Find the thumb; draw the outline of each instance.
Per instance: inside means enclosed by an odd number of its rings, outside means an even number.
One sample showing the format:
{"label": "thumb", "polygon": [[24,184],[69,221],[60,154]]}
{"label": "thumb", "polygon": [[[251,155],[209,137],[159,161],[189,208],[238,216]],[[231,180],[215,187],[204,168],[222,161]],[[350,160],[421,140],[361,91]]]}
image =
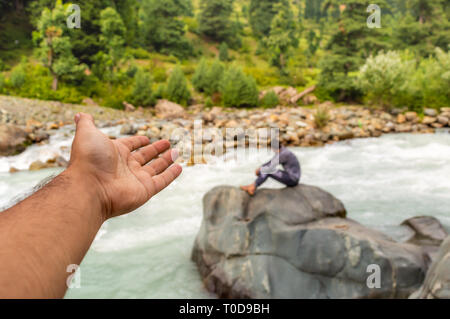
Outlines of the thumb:
{"label": "thumb", "polygon": [[94,118],[89,114],[83,113],[79,113],[75,115],[75,119],[74,119],[76,126],[78,132],[78,129],[89,128],[95,127]]}

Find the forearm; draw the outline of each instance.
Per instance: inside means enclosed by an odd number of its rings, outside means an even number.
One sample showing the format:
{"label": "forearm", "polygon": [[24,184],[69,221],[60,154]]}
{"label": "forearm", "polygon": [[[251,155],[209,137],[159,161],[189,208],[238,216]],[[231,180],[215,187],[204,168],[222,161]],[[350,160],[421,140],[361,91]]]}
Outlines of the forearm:
{"label": "forearm", "polygon": [[89,180],[74,169],[69,168],[42,189],[14,207],[0,214],[0,297],[39,298],[58,298],[63,297],[67,288],[66,281],[68,277],[67,266],[73,264],[79,265],[95,237],[104,220],[103,210],[95,180]]}

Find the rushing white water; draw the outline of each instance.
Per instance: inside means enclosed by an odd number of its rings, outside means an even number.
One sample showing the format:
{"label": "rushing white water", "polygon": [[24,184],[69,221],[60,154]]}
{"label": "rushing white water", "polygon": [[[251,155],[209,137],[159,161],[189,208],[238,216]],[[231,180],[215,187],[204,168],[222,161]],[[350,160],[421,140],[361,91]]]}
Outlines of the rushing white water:
{"label": "rushing white water", "polygon": [[[251,182],[256,167],[269,159],[266,153],[247,156],[237,156],[238,160],[221,158],[212,164],[186,167],[181,177],[170,187],[132,214],[108,221],[102,228],[81,266],[81,288],[68,290],[67,298],[208,298],[213,296],[207,293],[203,287],[195,266],[190,260],[191,249],[202,219],[202,196],[213,187],[222,184],[239,185]],[[433,135],[389,135],[376,139],[353,140],[320,148],[294,148],[302,164],[303,174],[302,182],[319,186],[329,191],[344,202],[351,218],[371,227],[392,232],[398,224],[407,218],[420,215],[433,215],[440,219],[446,227],[450,226],[450,134],[444,132]],[[11,165],[17,168],[25,168],[36,159],[46,160],[58,153],[68,157],[72,127],[56,133],[48,146],[33,146],[19,156],[8,158],[0,158],[0,207],[4,206],[14,197],[24,193],[45,177],[58,172],[58,170],[47,170],[36,172],[7,173]],[[117,134],[118,127],[103,130],[109,134]],[[280,187],[276,182],[270,181],[266,187]]]}

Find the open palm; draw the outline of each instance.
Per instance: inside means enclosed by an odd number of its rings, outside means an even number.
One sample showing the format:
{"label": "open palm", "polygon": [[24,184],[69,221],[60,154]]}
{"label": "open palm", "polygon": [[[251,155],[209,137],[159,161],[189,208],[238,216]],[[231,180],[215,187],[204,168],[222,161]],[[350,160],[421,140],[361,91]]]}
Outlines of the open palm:
{"label": "open palm", "polygon": [[141,206],[151,198],[165,188],[180,175],[182,170],[179,165],[172,165],[177,155],[175,151],[170,150],[170,143],[165,140],[159,141],[151,145],[149,139],[141,136],[112,140],[96,128],[92,116],[81,113],[76,116],[77,131],[72,147],[71,164],[79,167],[82,172],[92,178],[93,183],[99,183],[100,194],[107,218],[118,216],[134,210]]}

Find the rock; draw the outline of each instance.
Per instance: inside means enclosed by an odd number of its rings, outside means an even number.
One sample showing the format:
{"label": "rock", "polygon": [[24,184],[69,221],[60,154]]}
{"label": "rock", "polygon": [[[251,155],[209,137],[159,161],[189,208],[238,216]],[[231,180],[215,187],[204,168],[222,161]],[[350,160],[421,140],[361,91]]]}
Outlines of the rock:
{"label": "rock", "polygon": [[26,148],[28,140],[27,138],[28,134],[24,129],[18,126],[7,124],[0,124],[0,156],[11,156],[23,152]]}
{"label": "rock", "polygon": [[[397,243],[385,235],[345,218],[346,210],[342,203],[330,194],[316,187],[300,185],[294,188],[275,190],[259,190],[254,197],[250,197],[244,192],[232,187],[217,187],[206,194],[203,200],[203,221],[192,252],[192,259],[197,265],[207,289],[222,298],[397,298],[406,297],[419,288],[425,276],[426,268],[425,257],[420,247],[409,244]],[[379,265],[381,273],[381,287],[377,289],[368,289],[369,265]]]}
{"label": "rock", "polygon": [[438,120],[434,117],[425,116],[422,121],[423,124],[428,125],[429,125],[436,122]]}
{"label": "rock", "polygon": [[400,133],[405,133],[410,132],[412,131],[412,127],[411,124],[399,124],[401,125],[396,125],[395,128],[395,132]]}
{"label": "rock", "polygon": [[436,110],[434,109],[433,109],[428,108],[424,109],[424,115],[431,117],[436,117],[438,114]]}
{"label": "rock", "polygon": [[447,232],[439,221],[439,220],[434,217],[430,216],[420,216],[405,220],[401,225],[409,227],[413,231],[414,235],[410,238],[409,238],[408,242],[418,245],[433,245],[437,246],[441,245],[448,235]]}
{"label": "rock", "polygon": [[122,135],[132,135],[136,134],[137,130],[137,129],[133,124],[129,123],[124,123],[122,127],[120,133]]}
{"label": "rock", "polygon": [[[313,86],[306,89],[302,92],[298,94],[297,94],[292,97],[291,98],[289,102],[294,105],[298,103],[299,100],[305,97],[309,94],[313,92],[316,88],[316,86]],[[313,104],[312,102],[311,104]],[[316,99],[317,101],[317,98]]]}
{"label": "rock", "polygon": [[437,119],[438,123],[444,126],[446,126],[449,122],[449,118],[448,118],[444,116],[438,116]]}
{"label": "rock", "polygon": [[315,95],[309,94],[311,95],[308,95],[302,99],[303,104],[308,105],[316,104],[318,103],[318,99]]}
{"label": "rock", "polygon": [[18,172],[20,171],[16,168],[12,166],[11,166],[9,170],[10,173],[13,174]]}
{"label": "rock", "polygon": [[406,114],[405,112],[405,117],[407,121],[412,122],[416,122],[418,121],[418,117],[416,112],[407,112]]}
{"label": "rock", "polygon": [[82,104],[83,104],[88,106],[97,107],[99,106],[93,99],[89,98],[85,98],[82,100]]}
{"label": "rock", "polygon": [[450,237],[448,237],[441,246],[439,250],[438,255],[436,259],[431,266],[427,274],[423,285],[417,292],[413,294],[410,298],[430,299],[450,299]]}
{"label": "rock", "polygon": [[133,105],[125,101],[123,103],[125,112],[134,112],[136,111],[136,107]]}
{"label": "rock", "polygon": [[155,107],[156,113],[156,115],[160,118],[164,119],[168,119],[183,118],[186,114],[185,110],[181,105],[171,102],[167,100],[159,100]]}
{"label": "rock", "polygon": [[48,166],[46,163],[45,163],[39,160],[38,161],[34,161],[34,162],[30,164],[29,169],[31,171],[36,171],[41,170],[49,167]]}
{"label": "rock", "polygon": [[406,118],[405,115],[401,114],[398,114],[397,117],[397,122],[398,124],[402,124],[406,122]]}

